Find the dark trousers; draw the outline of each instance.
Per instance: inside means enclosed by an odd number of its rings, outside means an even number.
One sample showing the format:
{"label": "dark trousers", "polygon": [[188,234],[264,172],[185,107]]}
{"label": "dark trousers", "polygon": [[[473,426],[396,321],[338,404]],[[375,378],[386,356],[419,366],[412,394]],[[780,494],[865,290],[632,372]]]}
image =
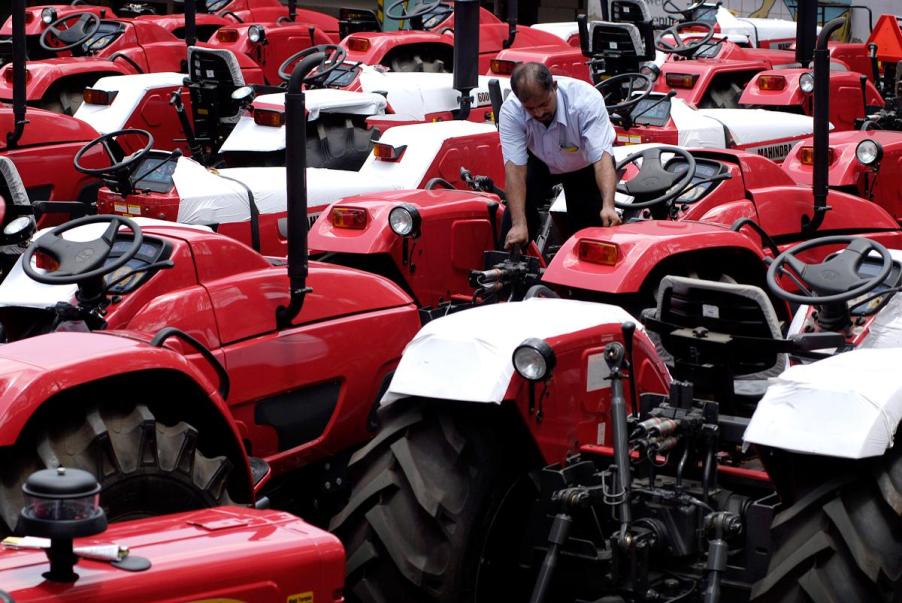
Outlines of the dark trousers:
{"label": "dark trousers", "polygon": [[[534,240],[542,228],[538,210],[548,202],[552,187],[557,184],[563,184],[567,202],[567,226],[561,236],[565,239],[582,228],[602,225],[600,214],[602,207],[601,195],[595,177],[594,165],[590,165],[578,171],[562,174],[551,174],[547,165],[530,152],[527,165],[525,210],[530,241]],[[501,236],[502,245],[512,224],[509,207],[505,212],[502,223]]]}

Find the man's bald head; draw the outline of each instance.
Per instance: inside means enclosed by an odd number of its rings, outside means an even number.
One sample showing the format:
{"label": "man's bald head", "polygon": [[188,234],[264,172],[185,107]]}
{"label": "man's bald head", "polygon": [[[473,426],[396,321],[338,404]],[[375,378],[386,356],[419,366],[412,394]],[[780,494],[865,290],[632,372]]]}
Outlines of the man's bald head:
{"label": "man's bald head", "polygon": [[557,85],[547,67],[540,63],[531,62],[519,64],[513,71],[511,77],[511,88],[524,109],[535,119],[548,126],[554,118],[557,108],[557,97],[556,93]]}

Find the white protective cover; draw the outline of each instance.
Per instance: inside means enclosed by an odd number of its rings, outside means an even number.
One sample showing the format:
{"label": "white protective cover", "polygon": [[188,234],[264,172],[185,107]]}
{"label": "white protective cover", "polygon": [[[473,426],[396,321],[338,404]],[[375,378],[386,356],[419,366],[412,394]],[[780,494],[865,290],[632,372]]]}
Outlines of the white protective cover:
{"label": "white protective cover", "polygon": [[[678,132],[678,145],[685,147],[720,148],[727,147],[722,123],[685,103],[682,99],[674,97],[671,101],[671,111],[670,115]],[[621,136],[618,136],[618,141],[622,143]]]}
{"label": "white protective cover", "polygon": [[639,322],[619,306],[560,299],[534,298],[522,302],[486,305],[453,314],[427,323],[407,346],[382,402],[386,404],[404,397],[415,396],[468,402],[501,403],[513,373],[512,355],[515,348],[529,337],[547,338],[567,334],[606,323]]}
{"label": "white protective cover", "polygon": [[[116,91],[117,95],[110,105],[97,105],[82,103],[75,113],[75,117],[89,124],[102,135],[123,129],[139,104],[150,90],[182,85],[186,75],[181,73],[164,72],[132,75],[109,76],[99,79],[91,88],[107,91]],[[174,109],[172,109],[172,119],[176,118]]]}
{"label": "white protective cover", "polygon": [[[385,98],[377,94],[331,89],[318,89],[305,92],[305,103],[308,123],[318,119],[321,113],[336,113],[352,115],[383,115],[387,102]],[[285,149],[285,128],[262,126],[255,123],[252,115],[247,111],[240,118],[238,122],[221,147],[220,152],[240,151],[267,152]],[[253,103],[266,104],[284,109],[285,101],[285,93],[279,93],[258,96]]]}
{"label": "white protective cover", "polygon": [[[361,89],[365,92],[374,93],[383,92],[387,93],[387,100],[395,113],[417,120],[424,120],[426,114],[459,109],[459,92],[453,88],[453,73],[429,73],[383,72],[370,67],[361,69],[360,79]],[[499,79],[503,96],[510,89],[509,78],[494,76],[479,76],[477,88],[471,91],[471,96],[475,99],[474,108],[483,106],[490,107],[488,84],[491,79]]]}
{"label": "white protective cover", "polygon": [[[8,274],[0,284],[0,307],[13,307],[44,308],[53,306],[59,302],[67,302],[73,299],[77,290],[77,285],[49,285],[38,283],[27,276],[22,268],[22,256],[20,256]],[[74,241],[88,241],[97,239],[107,230],[108,224],[99,223],[80,226],[64,234],[64,239]],[[140,217],[130,218],[140,226],[162,225],[168,227],[180,227],[210,231],[207,226],[178,225],[172,222]],[[35,241],[53,228],[45,228],[36,232],[31,240]]]}
{"label": "white protective cover", "polygon": [[772,380],[767,391],[757,407],[744,436],[746,442],[803,453],[854,459],[881,456],[892,444],[894,434],[902,417],[902,381],[896,377],[902,362],[902,348],[879,349],[859,349],[841,354],[810,364],[793,366]]}
{"label": "white protective cover", "polygon": [[[450,121],[399,126],[388,130],[380,141],[393,146],[408,145],[405,153],[398,162],[379,161],[371,153],[358,172],[318,168],[307,168],[308,209],[321,207],[347,196],[366,193],[419,188],[427,171],[445,140],[454,137],[496,131],[493,125],[462,121]],[[178,221],[191,224],[229,223],[249,220],[249,207],[246,190],[241,184],[220,176],[236,179],[251,188],[257,206],[261,214],[286,212],[285,167],[228,168],[220,170],[209,170],[191,159],[181,157],[172,178],[180,199]]]}
{"label": "white protective cover", "polygon": [[534,29],[546,32],[561,38],[565,42],[569,41],[570,37],[579,33],[578,24],[574,21],[572,22],[563,22],[541,23],[535,24],[531,26]]}
{"label": "white protective cover", "polygon": [[813,131],[813,117],[785,112],[760,109],[698,109],[697,114],[715,120],[727,128],[736,144],[740,146],[793,137],[810,136]]}
{"label": "white protective cover", "polygon": [[727,9],[721,6],[717,12],[716,18],[721,31],[726,34],[737,34],[746,36],[753,41],[755,46],[759,46],[761,41],[766,42],[773,40],[794,40],[796,36],[796,23],[793,21],[780,19],[738,18]]}

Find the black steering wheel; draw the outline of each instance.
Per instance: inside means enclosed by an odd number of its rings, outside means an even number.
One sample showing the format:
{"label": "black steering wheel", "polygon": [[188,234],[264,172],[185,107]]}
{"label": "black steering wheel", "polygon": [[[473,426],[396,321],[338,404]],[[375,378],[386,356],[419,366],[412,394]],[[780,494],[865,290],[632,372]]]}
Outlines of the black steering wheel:
{"label": "black steering wheel", "polygon": [[[779,297],[794,303],[814,305],[824,305],[845,302],[856,298],[878,287],[889,275],[893,264],[890,252],[881,244],[868,238],[849,236],[827,236],[804,242],[785,251],[776,257],[767,272],[767,283],[772,292]],[[808,264],[798,259],[795,254],[815,248],[846,243],[846,249],[818,264]],[[879,273],[872,277],[861,277],[857,271],[864,258],[873,250],[883,262]],[[786,291],[777,279],[778,274],[785,272],[787,263],[804,287],[803,294]]]}
{"label": "black steering wheel", "polygon": [[[80,218],[60,225],[36,240],[26,249],[22,261],[23,270],[28,277],[40,283],[51,285],[77,284],[92,279],[97,279],[122,267],[140,251],[143,240],[143,236],[140,226],[129,218],[111,215],[95,215]],[[61,235],[78,227],[98,223],[109,223],[108,227],[98,239],[82,242],[65,239]],[[115,244],[118,231],[122,225],[132,232],[133,237],[131,245],[116,260],[104,265]],[[53,272],[38,272],[32,265],[32,259],[37,252],[48,255],[58,262],[58,267]]]}
{"label": "black steering wheel", "polygon": [[232,0],[206,0],[205,5],[208,13],[215,13],[229,5]]}
{"label": "black steering wheel", "polygon": [[[606,107],[609,112],[629,110],[652,92],[653,83],[650,77],[641,73],[635,72],[617,75],[602,81],[595,85],[596,89],[602,94]],[[634,92],[642,91],[641,95],[633,96]]]}
{"label": "black steering wheel", "polygon": [[396,0],[385,9],[384,15],[392,19],[399,20],[408,20],[422,17],[436,9],[442,4],[442,0],[433,0],[418,5],[413,9],[408,11],[406,6],[411,0]]}
{"label": "black steering wheel", "polygon": [[[76,154],[74,158],[74,166],[76,170],[82,173],[94,176],[113,178],[118,178],[124,174],[129,172],[153,149],[154,139],[150,132],[140,129],[125,129],[106,134],[97,138],[83,146]],[[112,165],[98,168],[92,168],[82,165],[81,160],[87,152],[98,145],[102,146]],[[146,139],[146,144],[138,150],[130,154],[126,155],[116,140],[118,137],[133,135]]]}
{"label": "black steering wheel", "polygon": [[[682,148],[673,146],[656,146],[629,155],[616,164],[615,171],[620,171],[628,165],[642,161],[639,171],[634,177],[627,181],[618,183],[616,189],[620,193],[643,198],[658,195],[650,199],[631,203],[615,202],[617,208],[627,210],[644,209],[676,199],[691,182],[696,172],[696,161],[692,154]],[[686,161],[687,169],[681,174],[665,170],[662,159],[662,153],[672,153]]]}
{"label": "black steering wheel", "polygon": [[666,0],[662,6],[663,11],[668,14],[675,15],[686,15],[703,6],[706,2],[706,0],[699,0],[692,3],[684,9],[677,7],[672,0]]}
{"label": "black steering wheel", "polygon": [[[714,28],[711,24],[697,21],[679,23],[664,30],[655,38],[655,48],[661,52],[683,56],[690,56],[709,42],[714,34]],[[688,40],[687,30],[691,28],[693,34],[698,34],[697,28],[705,28],[705,33],[700,37],[694,37]],[[672,37],[672,42],[665,37]]]}
{"label": "black steering wheel", "polygon": [[[98,30],[101,24],[101,18],[92,12],[74,12],[59,18],[47,25],[46,29],[40,34],[39,44],[42,49],[53,52],[68,50],[77,47],[91,38]],[[54,46],[50,44],[50,40],[56,40],[60,45]],[[61,25],[71,23],[66,28],[60,29]]]}
{"label": "black steering wheel", "polygon": [[286,82],[290,80],[295,63],[317,53],[323,53],[323,57],[317,68],[302,79],[303,84],[315,84],[324,80],[325,76],[343,64],[348,52],[344,47],[333,44],[326,44],[309,47],[290,56],[279,66],[278,74],[281,79]]}

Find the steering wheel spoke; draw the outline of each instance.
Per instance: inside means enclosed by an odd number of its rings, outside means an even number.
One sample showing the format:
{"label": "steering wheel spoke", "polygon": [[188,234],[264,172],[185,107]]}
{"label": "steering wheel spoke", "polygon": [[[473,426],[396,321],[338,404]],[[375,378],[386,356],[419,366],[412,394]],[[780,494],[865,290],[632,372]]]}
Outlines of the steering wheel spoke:
{"label": "steering wheel spoke", "polygon": [[[682,194],[691,183],[696,171],[696,163],[693,155],[681,147],[665,146],[657,146],[648,148],[630,155],[618,162],[614,172],[622,172],[629,164],[641,162],[638,173],[628,181],[617,184],[617,191],[638,198],[629,203],[614,202],[616,207],[626,210],[646,209],[657,205],[671,203]],[[671,172],[664,167],[663,160],[664,153],[670,153],[686,162],[687,168],[683,173]]]}
{"label": "steering wheel spoke", "polygon": [[[657,50],[669,54],[674,54],[687,57],[706,45],[714,35],[714,27],[709,23],[697,21],[689,22],[682,22],[663,30],[655,39],[654,45]],[[701,33],[699,37],[687,40],[686,32]]]}
{"label": "steering wheel spoke", "polygon": [[[108,133],[88,143],[77,152],[74,158],[74,167],[80,172],[90,175],[115,179],[125,174],[131,174],[137,167],[139,162],[153,149],[154,139],[151,133],[140,129],[126,129]],[[105,167],[88,167],[83,164],[83,159],[88,152],[98,146],[102,148],[112,165]],[[121,145],[116,140],[123,136],[136,136],[145,140],[145,144],[130,154],[126,154]]]}

